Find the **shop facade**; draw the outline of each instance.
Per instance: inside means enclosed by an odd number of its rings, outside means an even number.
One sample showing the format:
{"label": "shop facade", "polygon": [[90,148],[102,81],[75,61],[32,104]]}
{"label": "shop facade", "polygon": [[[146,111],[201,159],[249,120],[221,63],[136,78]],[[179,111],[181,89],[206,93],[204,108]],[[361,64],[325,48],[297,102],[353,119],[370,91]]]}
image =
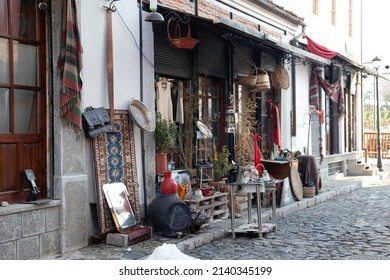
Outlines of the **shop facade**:
{"label": "shop facade", "polygon": [[[75,1],[82,51],[82,77],[81,108],[94,107],[110,108],[109,92],[113,93],[113,108],[118,120],[129,119],[126,127],[130,132],[130,141],[126,145],[131,159],[126,168],[127,179],[131,187],[138,223],[146,223],[149,204],[156,196],[155,148],[154,134],[141,128],[131,121],[129,109],[131,99],[141,100],[154,115],[157,107],[156,84],[164,78],[171,84],[172,117],[176,122],[180,139],[170,150],[177,168],[190,169],[196,165],[196,121],[200,121],[209,127],[213,135],[215,152],[227,146],[234,161],[251,162],[255,156],[245,144],[239,150],[240,142],[249,142],[242,136],[245,131],[252,146],[253,135],[261,136],[260,147],[265,156],[276,155],[276,150],[302,151],[316,156],[324,180],[331,172],[345,171],[345,160],[361,149],[359,142],[359,119],[353,119],[359,109],[359,65],[343,55],[330,59],[311,53],[302,42],[296,46],[290,43],[303,28],[306,20],[268,1],[158,1],[158,11],[166,20],[161,23],[144,22],[144,18],[150,11],[146,0],[140,7],[138,1],[88,1]],[[27,145],[10,140],[8,133],[0,134],[3,157],[25,155],[25,159],[16,164],[18,182],[5,182],[1,190],[1,201],[9,201],[11,206],[0,208],[0,222],[4,238],[0,242],[1,259],[33,259],[85,247],[97,236],[103,233],[99,209],[101,194],[97,191],[104,180],[103,163],[97,159],[103,149],[97,142],[74,130],[60,111],[61,71],[56,65],[61,49],[61,26],[64,1],[49,1],[46,10],[37,6],[43,1],[21,1],[37,16],[38,22],[42,23],[35,43],[40,51],[37,59],[41,72],[37,84],[20,85],[12,80],[0,82],[0,87],[11,91],[28,90],[38,92],[40,97],[40,135],[33,136],[41,143]],[[313,67],[323,67],[322,75],[332,83],[343,77],[346,113],[337,116],[337,107],[323,92],[319,94],[319,110],[325,109],[326,122],[322,124],[320,115],[313,111],[309,100],[310,80]],[[30,189],[23,170],[34,169],[42,199],[52,200],[48,203],[37,205],[17,203],[26,200]],[[270,79],[270,89],[261,89],[240,83],[237,76],[251,76],[254,71],[264,71]],[[193,48],[173,48],[167,35],[186,34],[190,26],[192,38],[199,40]],[[107,75],[108,30],[112,30],[113,84],[109,83]],[[278,87],[271,80],[271,75],[281,68],[288,75]],[[18,36],[8,36],[7,30],[0,30],[3,40],[30,44],[29,37],[25,42]],[[32,149],[5,149],[14,145]],[[39,151],[39,161],[27,156],[34,155]],[[108,24],[108,13],[112,14],[112,25]],[[2,179],[6,177],[3,163]],[[276,117],[271,108],[278,109]],[[18,193],[12,198],[8,193]],[[344,123],[345,115],[350,121]]]}

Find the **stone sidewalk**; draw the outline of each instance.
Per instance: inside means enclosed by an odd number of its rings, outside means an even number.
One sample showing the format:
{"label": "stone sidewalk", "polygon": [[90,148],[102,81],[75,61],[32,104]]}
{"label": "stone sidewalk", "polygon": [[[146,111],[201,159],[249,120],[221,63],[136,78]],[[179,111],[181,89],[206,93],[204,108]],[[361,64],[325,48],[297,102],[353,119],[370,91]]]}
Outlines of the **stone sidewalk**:
{"label": "stone sidewalk", "polygon": [[[146,240],[133,245],[121,247],[107,244],[104,242],[81,249],[68,252],[62,255],[45,257],[48,259],[79,260],[131,260],[144,259],[152,253],[155,248],[165,243],[170,244],[176,244],[177,248],[184,252],[188,251],[224,237],[231,236],[231,219],[222,219],[211,223],[202,229],[196,234],[188,234],[184,235],[179,238],[169,238],[154,234],[151,239]],[[378,176],[360,176],[346,177],[338,175],[328,179],[325,186],[324,185],[319,194],[312,198],[306,198],[276,209],[276,218],[292,215],[296,212],[301,211],[309,207],[313,207],[319,204],[342,194],[346,194],[368,185],[383,183],[389,179],[387,175],[390,168],[390,161],[386,160],[384,163],[384,171]],[[248,219],[248,210],[243,208],[242,217],[236,220],[237,225],[247,223]],[[271,208],[262,208],[262,221],[265,222],[271,218]],[[256,216],[256,208],[252,208],[252,218]],[[376,162],[370,161],[375,169]]]}

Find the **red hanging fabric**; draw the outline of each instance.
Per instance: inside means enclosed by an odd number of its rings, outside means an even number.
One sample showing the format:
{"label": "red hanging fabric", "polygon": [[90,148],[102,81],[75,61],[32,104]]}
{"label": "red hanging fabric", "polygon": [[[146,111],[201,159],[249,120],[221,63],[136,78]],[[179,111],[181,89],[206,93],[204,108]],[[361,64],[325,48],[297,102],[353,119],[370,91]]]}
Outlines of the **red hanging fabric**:
{"label": "red hanging fabric", "polygon": [[259,173],[262,172],[261,163],[261,151],[259,147],[258,142],[259,141],[263,140],[263,138],[259,135],[257,134],[253,136],[254,142],[255,152],[254,163],[256,168]]}
{"label": "red hanging fabric", "polygon": [[271,117],[273,121],[273,138],[274,144],[276,144],[277,145],[279,150],[281,149],[281,139],[280,126],[279,115],[279,111],[277,106],[271,102]]}
{"label": "red hanging fabric", "polygon": [[320,45],[315,42],[309,37],[306,35],[302,36],[307,39],[308,43],[308,48],[310,52],[317,55],[328,59],[332,59],[333,57],[337,55],[337,52],[333,51],[330,50],[325,47]]}

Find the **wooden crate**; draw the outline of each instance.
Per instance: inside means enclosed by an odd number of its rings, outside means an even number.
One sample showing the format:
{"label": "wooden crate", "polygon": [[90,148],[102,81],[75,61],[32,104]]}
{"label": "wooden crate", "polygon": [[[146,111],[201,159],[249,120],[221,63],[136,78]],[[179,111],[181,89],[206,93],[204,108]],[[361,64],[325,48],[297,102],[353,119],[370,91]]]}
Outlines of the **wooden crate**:
{"label": "wooden crate", "polygon": [[[227,200],[228,193],[217,192],[212,195],[208,196],[204,196],[204,198],[189,199],[183,200],[188,204],[191,209],[196,210],[204,210],[209,217],[207,222],[212,222],[217,220],[222,219],[228,218],[229,213],[228,204],[228,198]],[[195,219],[195,212],[193,217]]]}

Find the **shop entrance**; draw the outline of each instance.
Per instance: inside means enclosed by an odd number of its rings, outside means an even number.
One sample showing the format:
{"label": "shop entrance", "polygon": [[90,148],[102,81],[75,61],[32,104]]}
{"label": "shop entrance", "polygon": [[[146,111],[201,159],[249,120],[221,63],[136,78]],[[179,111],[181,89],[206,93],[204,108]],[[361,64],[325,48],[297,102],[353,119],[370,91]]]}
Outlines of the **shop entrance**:
{"label": "shop entrance", "polygon": [[0,0],[0,201],[14,202],[26,200],[30,192],[25,170],[30,169],[35,173],[36,183],[40,190],[41,198],[46,197],[47,157],[46,135],[47,131],[46,118],[46,86],[45,75],[46,71],[45,58],[45,12],[38,9],[37,1],[23,0]]}

